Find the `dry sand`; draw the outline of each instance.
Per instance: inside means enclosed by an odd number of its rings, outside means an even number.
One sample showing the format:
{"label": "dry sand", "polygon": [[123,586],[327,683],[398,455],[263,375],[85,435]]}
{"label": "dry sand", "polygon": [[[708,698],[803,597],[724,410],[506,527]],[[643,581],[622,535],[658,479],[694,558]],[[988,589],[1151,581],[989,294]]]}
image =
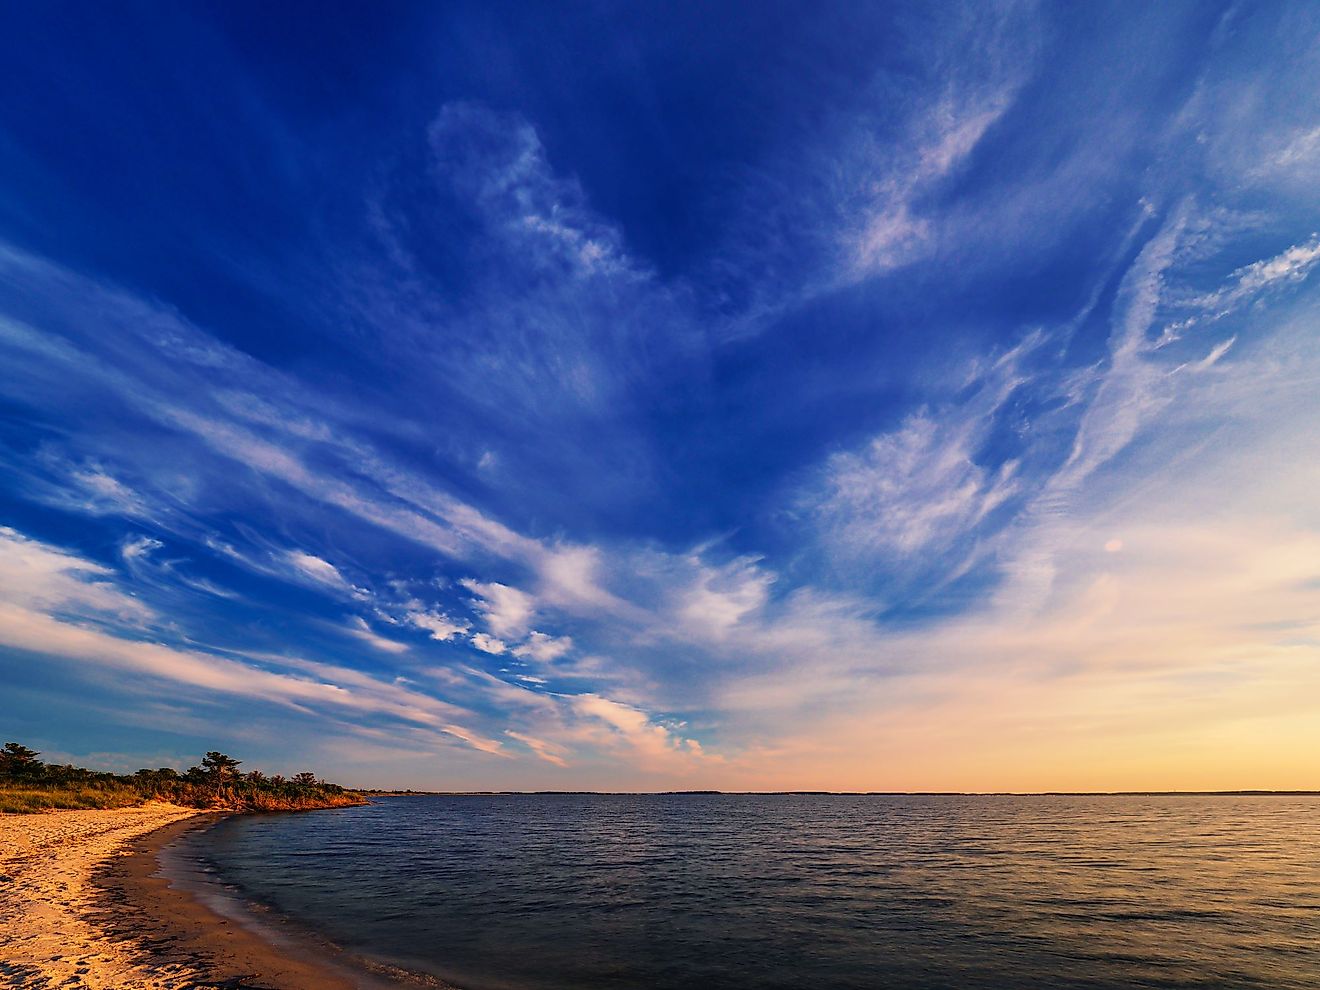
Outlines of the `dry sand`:
{"label": "dry sand", "polygon": [[139,964],[134,946],[111,939],[97,919],[101,912],[101,893],[91,880],[95,867],[124,852],[124,845],[145,834],[196,815],[194,810],[158,803],[135,808],[0,816],[0,941],[0,970],[9,985],[27,987],[63,986],[118,990],[190,986],[193,973],[146,970]]}
{"label": "dry sand", "polygon": [[349,990],[381,984],[332,961],[271,944],[242,925],[221,917],[159,875],[158,850],[186,829],[208,820],[202,812],[160,803],[125,809],[0,815],[0,986],[38,990],[57,987],[93,990],[204,990],[208,988],[283,990]]}

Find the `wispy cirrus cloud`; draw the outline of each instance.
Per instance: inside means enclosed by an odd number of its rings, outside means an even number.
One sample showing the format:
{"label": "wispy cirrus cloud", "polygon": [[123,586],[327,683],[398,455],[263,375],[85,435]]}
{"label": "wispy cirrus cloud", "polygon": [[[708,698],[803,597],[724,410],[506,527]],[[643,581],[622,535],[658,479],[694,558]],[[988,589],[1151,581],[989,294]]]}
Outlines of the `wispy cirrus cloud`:
{"label": "wispy cirrus cloud", "polygon": [[10,538],[7,649],[65,664],[80,677],[128,671],[198,706],[263,709],[334,729],[433,782],[534,783],[538,770],[591,784],[847,785],[920,764],[925,786],[988,779],[969,752],[1024,766],[1045,737],[1083,761],[1087,735],[1041,712],[1064,711],[1101,737],[1149,738],[1180,689],[1193,695],[1187,730],[1237,740],[1233,709],[1200,684],[1234,684],[1258,720],[1276,703],[1302,719],[1314,638],[1303,556],[1314,548],[1305,452],[1316,411],[1312,311],[1317,222],[1307,198],[1314,99],[1269,67],[1245,74],[1214,55],[1270,16],[1213,32],[1180,10],[1153,8],[1080,41],[1064,14],[1012,6],[911,13],[886,28],[899,48],[837,75],[827,104],[798,106],[793,124],[765,128],[754,157],[721,159],[648,214],[682,214],[701,250],[669,252],[682,236],[638,228],[654,179],[608,174],[577,144],[596,117],[559,127],[547,106],[473,97],[406,113],[429,124],[373,163],[369,190],[320,191],[370,228],[364,242],[327,228],[324,243],[210,301],[133,273],[111,277],[17,248],[0,249],[0,394],[20,418],[0,427]]}
{"label": "wispy cirrus cloud", "polygon": [[348,625],[348,634],[369,645],[374,649],[389,654],[399,654],[408,652],[409,648],[407,644],[381,635],[372,629],[365,619],[359,616],[350,618]]}
{"label": "wispy cirrus cloud", "polygon": [[67,551],[33,540],[6,526],[0,530],[0,548],[6,566],[0,572],[0,585],[5,601],[19,607],[44,610],[86,620],[102,618],[139,627],[154,618],[154,614],[145,604],[120,590],[110,579],[111,569]]}
{"label": "wispy cirrus cloud", "polygon": [[9,529],[0,532],[0,586],[6,591],[0,624],[0,640],[6,647],[132,673],[195,690],[244,697],[314,715],[317,710],[389,716],[471,742],[480,738],[449,721],[462,710],[433,698],[417,695],[344,668],[267,655],[265,662],[285,668],[285,673],[219,653],[162,642],[157,639],[165,633],[160,615],[116,586],[109,569]]}
{"label": "wispy cirrus cloud", "polygon": [[[837,452],[828,458],[818,479],[799,499],[803,511],[818,529],[827,551],[835,561],[874,564],[880,561],[899,571],[918,558],[942,560],[965,543],[995,511],[1023,491],[1020,460],[1011,454],[991,449],[991,439],[1013,394],[1032,378],[1023,362],[1044,345],[1044,336],[1038,332],[970,375],[955,394],[909,415],[896,428],[872,437],[859,449]],[[923,568],[925,580],[940,578]]]}
{"label": "wispy cirrus cloud", "polygon": [[[725,724],[724,735],[739,749],[760,735],[770,713],[785,714],[812,697],[836,706],[876,677],[910,676],[925,652],[876,624],[874,603],[796,583],[782,592],[779,572],[753,556],[720,561],[717,546],[682,554],[544,543],[526,537],[368,455],[363,488],[323,477],[272,438],[253,445],[222,443],[216,450],[315,499],[426,547],[466,560],[489,553],[534,583],[535,593],[502,581],[469,579],[462,586],[476,598],[442,604],[404,599],[390,614],[447,644],[462,637],[481,653],[542,661],[564,659],[572,649],[565,637],[531,629],[545,613],[581,627],[587,640],[600,640],[598,601],[616,626],[604,639],[624,648],[599,675],[625,677],[624,696],[666,708],[690,706],[748,714]],[[855,528],[851,544],[900,554],[945,547],[977,526],[1002,499],[996,481],[1019,484],[1012,474],[994,475],[975,461],[997,413],[1030,375],[1017,364],[1039,341],[1007,360],[998,359],[973,378],[958,404],[910,420],[895,434],[880,436],[856,453],[825,460],[828,512]],[[1155,326],[1162,284],[1181,230],[1176,217],[1146,247],[1128,275],[1113,322],[1109,361],[1097,374],[1071,450],[1058,472],[1021,481],[1036,506],[1057,510],[1064,492],[1075,502],[1087,480],[1128,446],[1155,417],[1181,394],[1170,366],[1157,366]],[[702,748],[689,737],[676,735],[642,705],[591,691],[583,695],[555,695],[551,716],[528,727],[564,761],[572,763],[576,746],[604,746],[678,773]],[[667,666],[626,645],[639,637],[641,642],[678,643],[720,661],[716,669],[689,682],[654,683]],[[352,593],[353,586],[331,562],[309,551],[275,551],[257,543],[248,558],[259,562],[263,552],[288,565],[289,576],[332,593]],[[1031,522],[1012,530],[1014,562],[1028,561],[1033,540],[1056,562],[1058,533]],[[446,527],[443,541],[425,527],[410,529],[387,506]],[[472,623],[443,610],[469,606],[487,631],[471,633]],[[322,443],[332,431],[299,428],[300,443]],[[239,436],[239,427],[199,430],[203,438]],[[488,738],[463,728],[441,731],[459,740]],[[795,673],[804,655],[819,658],[800,680]],[[150,554],[153,545],[139,537],[129,556]],[[197,426],[190,416],[175,416],[175,426]],[[508,687],[530,697],[535,690]]]}
{"label": "wispy cirrus cloud", "polygon": [[296,549],[289,549],[276,554],[277,561],[291,569],[299,578],[336,591],[353,595],[357,590],[347,581],[336,567],[322,558],[308,552]]}
{"label": "wispy cirrus cloud", "polygon": [[1308,241],[1291,246],[1274,257],[1253,262],[1234,271],[1225,284],[1214,290],[1178,300],[1178,307],[1192,314],[1165,326],[1160,337],[1160,344],[1164,345],[1179,339],[1190,329],[1200,323],[1209,323],[1223,319],[1242,307],[1258,301],[1263,294],[1299,284],[1307,278],[1320,260],[1320,236],[1312,236]]}
{"label": "wispy cirrus cloud", "polygon": [[562,748],[552,743],[511,730],[506,730],[506,735],[528,747],[538,758],[561,768],[566,768],[568,764],[564,757]]}
{"label": "wispy cirrus cloud", "polygon": [[[644,769],[655,767],[672,772],[691,772],[703,755],[700,744],[684,737],[672,728],[654,721],[644,712],[632,706],[594,694],[583,694],[568,699],[575,713],[587,722],[587,732],[598,740],[603,738],[607,744],[622,745],[635,752],[642,761]],[[607,726],[607,734],[603,736],[591,728],[592,724]]]}

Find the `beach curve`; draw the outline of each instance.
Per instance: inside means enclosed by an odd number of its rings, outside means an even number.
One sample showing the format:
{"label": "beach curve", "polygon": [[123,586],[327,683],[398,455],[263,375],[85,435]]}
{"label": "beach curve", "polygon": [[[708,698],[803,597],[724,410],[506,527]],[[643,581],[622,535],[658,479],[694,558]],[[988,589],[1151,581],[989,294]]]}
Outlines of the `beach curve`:
{"label": "beach curve", "polygon": [[186,830],[214,821],[214,813],[155,802],[133,807],[109,810],[58,811],[0,817],[0,974],[6,985],[32,990],[57,987],[93,990],[204,990],[208,988],[283,990],[349,990],[380,985],[379,981],[326,960],[276,947],[248,928],[219,915],[160,873],[159,852]]}
{"label": "beach curve", "polygon": [[127,844],[161,828],[194,818],[199,811],[167,804],[153,803],[124,809],[49,812],[0,816],[0,865],[4,894],[0,901],[0,971],[12,985],[28,987],[73,986],[114,990],[150,990],[195,985],[197,974],[174,968],[144,967],[134,944],[111,937],[101,918],[103,897],[93,878],[97,867],[125,853]]}

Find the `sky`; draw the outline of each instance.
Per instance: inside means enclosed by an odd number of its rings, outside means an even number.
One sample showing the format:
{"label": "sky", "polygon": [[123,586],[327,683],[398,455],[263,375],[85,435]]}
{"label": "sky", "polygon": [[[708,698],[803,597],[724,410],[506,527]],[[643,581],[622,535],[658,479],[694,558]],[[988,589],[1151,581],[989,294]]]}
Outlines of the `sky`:
{"label": "sky", "polygon": [[1149,4],[751,3],[21,4],[0,13],[0,730],[55,759],[118,770],[189,765],[216,748],[270,771],[313,769],[350,785],[452,789],[1037,790],[1320,788],[1320,9],[1308,4],[1196,2]]}

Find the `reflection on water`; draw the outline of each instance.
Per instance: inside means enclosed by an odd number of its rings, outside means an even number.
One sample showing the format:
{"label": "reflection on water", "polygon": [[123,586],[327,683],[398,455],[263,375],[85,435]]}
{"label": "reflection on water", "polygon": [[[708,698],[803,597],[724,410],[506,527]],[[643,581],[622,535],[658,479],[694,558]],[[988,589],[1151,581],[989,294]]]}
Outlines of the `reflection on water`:
{"label": "reflection on water", "polygon": [[200,840],[224,876],[252,895],[351,948],[408,964],[468,988],[566,988],[1267,987],[1320,987],[1320,799],[1301,797],[892,797],[688,796],[489,796],[390,798],[369,808],[226,820]]}

